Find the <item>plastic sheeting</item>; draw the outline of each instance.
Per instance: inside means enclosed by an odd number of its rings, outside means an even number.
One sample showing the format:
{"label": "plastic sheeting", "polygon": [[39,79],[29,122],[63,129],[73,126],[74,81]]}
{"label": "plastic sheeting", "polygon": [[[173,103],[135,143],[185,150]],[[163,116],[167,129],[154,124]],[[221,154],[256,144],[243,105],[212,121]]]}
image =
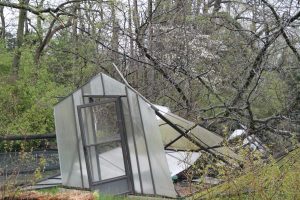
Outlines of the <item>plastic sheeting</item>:
{"label": "plastic sheeting", "polygon": [[166,154],[166,156],[171,176],[174,176],[187,169],[196,162],[196,161],[201,155],[201,153],[197,152],[180,152],[168,151],[167,149]]}

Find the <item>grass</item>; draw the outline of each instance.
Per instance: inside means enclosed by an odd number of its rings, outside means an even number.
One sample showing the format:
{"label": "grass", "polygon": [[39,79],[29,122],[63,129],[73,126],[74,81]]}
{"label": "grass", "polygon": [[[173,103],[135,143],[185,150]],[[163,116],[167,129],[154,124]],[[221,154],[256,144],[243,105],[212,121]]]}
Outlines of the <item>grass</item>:
{"label": "grass", "polygon": [[[61,193],[65,193],[72,192],[72,190],[69,191],[66,189],[58,187],[53,187],[51,188],[47,188],[38,190],[37,192],[43,194],[48,195],[54,197],[59,194]],[[95,193],[88,192],[89,193],[91,193],[92,194],[94,198],[92,199],[97,200],[126,200],[129,199],[125,196],[117,196],[102,194],[97,193],[99,192],[93,192]],[[88,193],[85,191],[76,190],[79,192],[86,193]]]}
{"label": "grass", "polygon": [[109,195],[99,194],[98,192],[94,192],[93,194],[95,198],[95,200],[126,200],[129,199],[125,196],[117,196]]}
{"label": "grass", "polygon": [[53,194],[52,195],[56,194],[60,192],[60,188],[58,187],[53,187],[49,188],[41,189],[38,191],[41,193]]}

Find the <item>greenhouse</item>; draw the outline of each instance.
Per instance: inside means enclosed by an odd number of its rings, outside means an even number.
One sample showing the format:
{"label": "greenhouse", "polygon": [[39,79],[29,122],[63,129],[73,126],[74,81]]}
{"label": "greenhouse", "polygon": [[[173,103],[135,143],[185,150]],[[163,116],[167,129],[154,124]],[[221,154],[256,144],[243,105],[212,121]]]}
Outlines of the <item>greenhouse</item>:
{"label": "greenhouse", "polygon": [[89,189],[111,194],[123,194],[127,193],[157,195],[175,197],[176,193],[172,181],[171,176],[183,170],[176,160],[184,152],[193,152],[193,162],[200,157],[202,150],[206,151],[218,157],[234,159],[239,159],[235,153],[228,148],[221,145],[223,138],[205,129],[170,112],[168,108],[151,104],[141,95],[128,85],[120,82],[100,72],[83,86],[59,102],[54,109],[56,132],[62,181],[62,185],[70,187]]}

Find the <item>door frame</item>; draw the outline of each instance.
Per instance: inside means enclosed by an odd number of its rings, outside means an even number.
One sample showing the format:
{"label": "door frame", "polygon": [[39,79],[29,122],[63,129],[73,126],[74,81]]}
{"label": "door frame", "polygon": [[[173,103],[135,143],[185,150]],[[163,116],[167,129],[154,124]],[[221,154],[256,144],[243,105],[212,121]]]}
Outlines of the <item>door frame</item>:
{"label": "door frame", "polygon": [[[110,182],[114,182],[123,180],[127,180],[128,190],[124,193],[134,193],[133,187],[133,183],[132,170],[130,160],[130,155],[127,140],[126,131],[121,98],[124,96],[113,97],[97,96],[93,95],[92,98],[104,98],[110,100],[106,100],[99,102],[89,103],[77,106],[77,112],[78,116],[81,135],[84,154],[87,172],[89,185],[89,189],[96,189],[100,186],[104,184],[109,184]],[[114,102],[116,107],[116,112],[118,125],[120,132],[120,139],[113,139],[104,142],[108,142],[120,141],[122,150],[124,165],[125,171],[125,175],[98,181],[93,181],[91,171],[90,160],[88,152],[91,146],[97,147],[95,146],[100,145],[103,143],[96,142],[96,140],[94,144],[88,144],[86,140],[86,136],[83,118],[83,114],[82,109],[86,108],[90,108],[94,106],[100,105],[104,105],[107,103],[111,103]],[[100,166],[99,159],[97,159],[97,165],[98,173],[100,173]],[[94,121],[94,117],[92,114],[92,121]],[[93,136],[95,137],[94,132],[93,130]]]}

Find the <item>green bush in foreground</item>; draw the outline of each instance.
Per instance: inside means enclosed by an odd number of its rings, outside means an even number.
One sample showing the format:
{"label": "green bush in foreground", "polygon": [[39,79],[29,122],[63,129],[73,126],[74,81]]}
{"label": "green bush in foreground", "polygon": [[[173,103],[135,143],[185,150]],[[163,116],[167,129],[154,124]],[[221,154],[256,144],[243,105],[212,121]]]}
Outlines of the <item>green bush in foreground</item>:
{"label": "green bush in foreground", "polygon": [[274,160],[267,164],[262,163],[254,164],[253,163],[245,166],[245,170],[243,175],[237,178],[228,177],[223,184],[206,190],[197,194],[193,196],[193,199],[197,199],[201,198],[206,199],[242,199],[283,200],[281,199],[289,200],[300,199],[300,150],[298,149],[290,153],[284,158],[278,161]]}

